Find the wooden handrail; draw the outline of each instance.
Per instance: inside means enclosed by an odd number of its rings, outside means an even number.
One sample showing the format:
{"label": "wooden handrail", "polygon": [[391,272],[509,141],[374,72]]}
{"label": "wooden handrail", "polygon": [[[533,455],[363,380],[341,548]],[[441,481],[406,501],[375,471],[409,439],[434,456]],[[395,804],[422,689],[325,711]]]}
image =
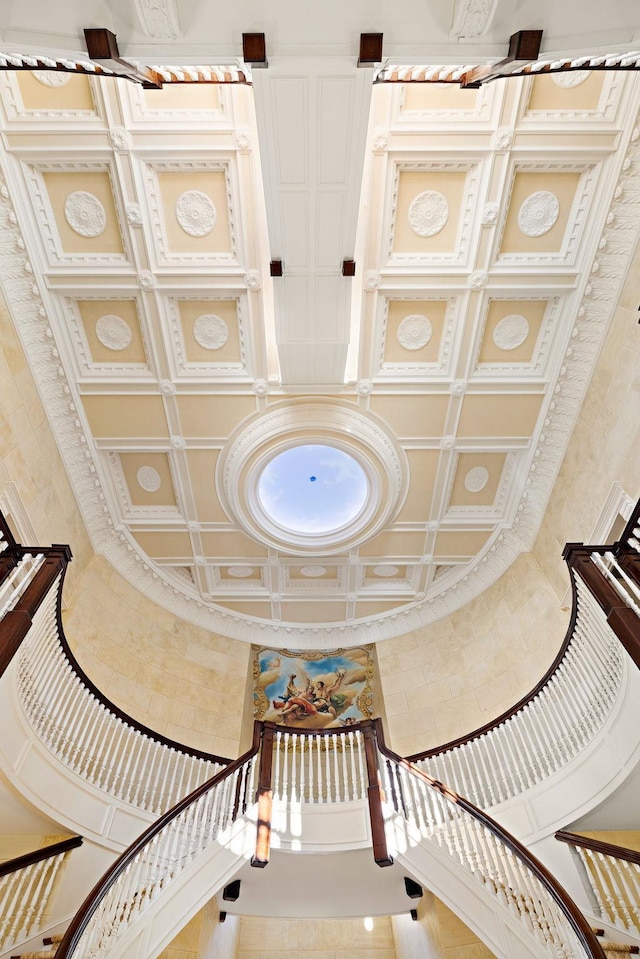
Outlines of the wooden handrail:
{"label": "wooden handrail", "polygon": [[606,959],[603,949],[587,920],[561,885],[539,860],[520,842],[483,811],[439,781],[420,770],[410,762],[390,750],[385,743],[381,719],[375,719],[374,723],[380,753],[413,776],[421,780],[440,793],[449,801],[457,805],[497,837],[536,877],[562,911],[591,959]]}
{"label": "wooden handrail", "polygon": [[79,836],[75,836],[59,842],[33,851],[0,864],[0,878],[55,856],[60,855],[80,846],[83,842],[83,838]]}
{"label": "wooden handrail", "polygon": [[621,846],[593,839],[566,831],[561,830],[555,833],[555,838],[559,841],[574,846],[582,847],[601,854],[626,861],[634,864],[640,866],[640,852]]}
{"label": "wooden handrail", "polygon": [[[62,621],[62,589],[67,567],[72,558],[70,546],[56,543],[51,547],[25,547],[16,543],[0,510],[0,528],[5,533],[13,566],[26,554],[44,554],[45,559],[13,609],[0,620],[0,676],[4,673],[31,626],[34,614],[60,574],[60,582],[56,610],[56,618],[59,641],[63,652],[76,676],[92,695],[110,712],[131,728],[167,747],[195,758],[218,765],[229,765],[229,759],[178,742],[167,737],[130,716],[104,695],[85,673],[72,652],[66,637]],[[2,567],[0,567],[0,582],[2,578]],[[6,555],[6,551],[0,557],[0,561]]]}
{"label": "wooden handrail", "polygon": [[252,744],[249,750],[210,779],[198,787],[148,827],[118,858],[96,884],[84,901],[67,930],[56,954],[56,959],[68,959],[75,948],[95,909],[123,872],[147,844],[167,825],[202,796],[225,779],[231,776],[259,751],[261,738],[261,724],[255,720]]}
{"label": "wooden handrail", "polygon": [[525,707],[530,704],[547,684],[558,669],[564,658],[574,633],[578,614],[577,595],[577,589],[573,576],[571,579],[572,607],[570,621],[561,646],[555,658],[545,673],[535,686],[511,707],[494,719],[470,732],[442,745],[419,752],[406,757],[409,762],[413,763],[431,758],[463,745],[484,735],[508,721]]}
{"label": "wooden handrail", "polygon": [[232,760],[178,742],[145,725],[122,710],[107,697],[92,681],[84,671],[73,654],[66,637],[62,621],[61,594],[61,589],[56,612],[58,636],[63,652],[71,667],[84,686],[92,693],[94,697],[119,719],[142,734],[170,748],[202,760],[221,765],[228,765]]}
{"label": "wooden handrail", "polygon": [[71,557],[71,552],[68,546],[55,546],[45,550],[23,550],[23,552],[44,553],[46,557],[15,605],[0,621],[0,677],[5,671],[30,629],[34,615],[59,575],[63,577]]}

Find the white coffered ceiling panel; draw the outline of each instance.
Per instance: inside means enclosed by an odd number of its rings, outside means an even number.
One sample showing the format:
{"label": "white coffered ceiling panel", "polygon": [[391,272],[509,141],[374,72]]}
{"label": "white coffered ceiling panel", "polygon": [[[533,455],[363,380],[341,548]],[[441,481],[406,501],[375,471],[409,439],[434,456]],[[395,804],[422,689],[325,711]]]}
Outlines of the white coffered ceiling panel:
{"label": "white coffered ceiling panel", "polygon": [[[0,269],[3,286],[95,546],[148,595],[194,621],[233,637],[306,647],[384,639],[444,616],[494,581],[534,539],[637,236],[640,210],[639,88],[633,75],[589,74],[571,88],[546,77],[499,82],[473,92],[435,85],[371,85],[371,74],[341,61],[279,62],[275,56],[252,88],[206,86],[145,92],[123,81],[74,77],[54,89],[27,73],[1,75]],[[365,473],[368,494],[360,515],[329,535],[283,535],[263,513],[255,494],[262,468],[278,452],[306,442],[349,453]],[[341,260],[354,257],[357,277],[342,277]],[[281,258],[285,275],[270,278],[268,261]]]}

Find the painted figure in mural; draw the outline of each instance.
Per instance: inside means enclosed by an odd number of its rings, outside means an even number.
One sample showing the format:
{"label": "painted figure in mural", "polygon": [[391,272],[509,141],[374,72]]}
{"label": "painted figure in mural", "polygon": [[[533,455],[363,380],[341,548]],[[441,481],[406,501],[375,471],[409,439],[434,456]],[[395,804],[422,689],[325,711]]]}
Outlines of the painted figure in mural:
{"label": "painted figure in mural", "polygon": [[[303,694],[293,695],[284,703],[278,722],[285,723],[289,720],[297,720],[320,713],[328,713],[335,719],[339,710],[344,707],[346,696],[339,692],[347,671],[343,668],[339,668],[336,672],[336,677],[333,683],[328,687],[322,679],[312,683],[308,676],[306,689]],[[279,705],[274,701],[274,707],[279,709]]]}

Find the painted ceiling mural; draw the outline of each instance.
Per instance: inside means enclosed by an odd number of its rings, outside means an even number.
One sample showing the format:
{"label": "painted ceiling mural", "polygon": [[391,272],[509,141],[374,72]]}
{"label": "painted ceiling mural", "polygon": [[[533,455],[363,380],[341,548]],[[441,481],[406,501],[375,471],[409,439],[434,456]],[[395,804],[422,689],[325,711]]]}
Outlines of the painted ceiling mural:
{"label": "painted ceiling mural", "polygon": [[[296,264],[286,285],[269,275],[270,248],[263,190],[274,145],[262,142],[251,86],[190,85],[148,92],[122,80],[6,72],[0,76],[1,123],[4,140],[0,210],[3,290],[22,338],[94,545],[144,592],[194,622],[270,649],[348,647],[406,632],[450,612],[494,581],[535,536],[628,262],[640,206],[637,78],[619,73],[571,74],[572,84],[549,77],[519,79],[472,90],[429,84],[374,86],[349,303],[349,335],[323,328],[317,317],[297,308],[283,330],[279,297],[294,287]],[[295,144],[279,144],[279,178],[296,176]],[[285,701],[284,673],[264,690],[269,701]],[[325,240],[319,218],[314,256],[322,260]],[[317,358],[296,350],[318,340]],[[298,199],[312,188],[305,180],[295,187]],[[325,370],[343,370],[329,383]]]}

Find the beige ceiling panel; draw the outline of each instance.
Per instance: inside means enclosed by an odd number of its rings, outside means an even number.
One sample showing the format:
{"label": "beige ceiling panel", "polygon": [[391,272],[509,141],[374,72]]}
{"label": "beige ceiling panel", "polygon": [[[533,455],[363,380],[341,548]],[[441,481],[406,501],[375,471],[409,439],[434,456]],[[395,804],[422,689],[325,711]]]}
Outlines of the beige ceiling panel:
{"label": "beige ceiling panel", "polygon": [[474,507],[491,506],[494,502],[500,481],[506,457],[506,453],[461,453],[458,458],[455,476],[450,501],[450,506]]}
{"label": "beige ceiling panel", "polygon": [[220,602],[216,601],[216,605],[220,607],[245,616],[250,616],[271,620],[271,604],[259,601],[253,602],[248,601],[242,602]]}
{"label": "beige ceiling panel", "polygon": [[[541,111],[546,112],[574,112],[595,111],[598,105],[605,76],[604,72],[592,71],[583,82],[571,87],[560,86],[552,76],[542,76],[534,78],[527,112]],[[558,75],[564,79],[571,75],[565,73]],[[577,73],[572,75],[577,78]]]}
{"label": "beige ceiling panel", "polygon": [[[77,302],[93,362],[98,363],[133,363],[146,364],[147,360],[140,327],[136,300],[87,300]],[[114,322],[111,317],[124,321],[130,332],[130,343],[123,348],[114,349],[104,345],[98,335],[99,331],[103,339],[110,343],[109,336],[111,326]],[[124,331],[123,339],[114,341],[118,343],[126,341],[126,330],[118,323],[116,332]]]}
{"label": "beige ceiling panel", "polygon": [[374,394],[370,401],[370,409],[382,417],[392,428],[398,437],[427,437],[440,436],[443,430],[449,403],[449,395],[429,395],[411,394],[391,396],[391,395]]}
{"label": "beige ceiling panel", "polygon": [[[555,253],[560,251],[568,222],[569,216],[580,178],[580,173],[564,173],[546,172],[540,173],[518,172],[515,176],[500,252],[538,254]],[[528,235],[522,231],[518,223],[523,205],[534,194],[539,192],[554,194],[559,205],[555,223],[539,235]],[[541,230],[545,224],[553,222],[553,217],[547,209],[542,214],[538,225],[537,217],[540,210],[536,209],[532,211],[531,225],[528,229]]]}
{"label": "beige ceiling panel", "polygon": [[[169,462],[168,453],[144,452],[142,453],[121,453],[120,458],[131,501],[134,506],[144,507],[151,506],[177,506]],[[149,473],[149,469],[154,471],[157,476]],[[152,489],[159,484],[158,489]]]}
{"label": "beige ceiling panel", "polygon": [[[287,569],[289,580],[306,584],[312,589],[314,581],[333,580],[337,579],[338,568],[335,566],[330,566],[320,565],[314,562],[302,566],[291,566]],[[312,576],[306,575],[302,572],[305,569],[310,569],[313,568],[314,572]],[[324,572],[318,575],[319,569],[324,569]]]}
{"label": "beige ceiling panel", "polygon": [[344,602],[326,602],[292,603],[282,603],[282,619],[287,622],[297,622],[311,624],[318,622],[341,622],[345,620],[346,610]]}
{"label": "beige ceiling panel", "polygon": [[83,395],[82,399],[93,435],[97,437],[130,438],[136,437],[147,438],[168,437],[167,425],[163,402],[161,396],[135,395]]}
{"label": "beige ceiling panel", "polygon": [[[236,300],[184,300],[178,302],[187,362],[194,363],[241,363],[241,354],[238,315],[238,304]],[[220,334],[219,340],[210,341],[223,343],[217,348],[203,347],[194,336],[194,328],[197,320],[209,316],[213,316],[224,322],[221,324],[214,320],[215,325],[205,319],[196,328],[196,333],[203,342],[203,337],[199,330],[200,325],[213,326],[213,331]],[[222,341],[225,334],[226,326],[226,341]]]}
{"label": "beige ceiling panel", "polygon": [[263,557],[267,555],[267,548],[236,531],[218,531],[201,533],[202,546],[205,555],[212,558],[221,557],[237,558],[258,557]]}
{"label": "beige ceiling panel", "polygon": [[543,397],[539,394],[494,394],[490,395],[467,395],[464,399],[457,434],[462,437],[527,437],[532,434],[538,415]]}
{"label": "beige ceiling panel", "polygon": [[215,486],[215,470],[219,454],[218,450],[188,450],[185,455],[187,460],[197,519],[202,523],[213,522],[224,522],[228,519],[220,503]]}
{"label": "beige ceiling panel", "polygon": [[482,549],[491,535],[491,531],[442,531],[437,534],[434,556],[469,557],[473,557]]}
{"label": "beige ceiling panel", "polygon": [[[503,363],[507,364],[531,362],[542,324],[548,301],[492,300],[489,305],[484,333],[479,355],[479,363]],[[511,343],[521,341],[515,348],[511,348]]]}
{"label": "beige ceiling panel", "polygon": [[46,74],[65,79],[61,85],[51,86],[42,82],[33,74],[29,71],[17,71],[16,75],[23,103],[25,110],[49,112],[54,111],[88,111],[95,112],[95,107],[90,87],[88,76],[56,73],[52,71]]}
{"label": "beige ceiling panel", "polygon": [[[230,254],[232,250],[226,179],[224,171],[203,171],[191,173],[171,172],[158,173],[158,179],[164,212],[168,249],[171,253],[186,254]],[[183,194],[192,192],[204,194],[215,208],[215,220],[211,229],[203,235],[192,235],[179,224],[177,205]],[[206,229],[207,221],[195,225],[196,232]]]}
{"label": "beige ceiling panel", "polygon": [[[425,172],[403,171],[399,174],[398,195],[393,246],[393,254],[420,254],[426,256],[433,254],[451,253],[455,251],[462,199],[464,194],[466,174],[458,172]],[[436,197],[437,202],[424,226],[424,230],[433,230],[437,227],[437,232],[427,236],[420,235],[410,226],[410,209],[413,202],[424,192],[440,194],[447,203]]]}
{"label": "beige ceiling panel", "polygon": [[[44,172],[43,177],[53,212],[63,251],[69,254],[123,254],[123,245],[109,175],[106,171],[102,172]],[[85,211],[81,206],[76,221],[85,233],[79,233],[69,225],[65,216],[65,205],[68,201],[72,204],[71,195],[76,193],[87,193],[98,200],[104,211],[83,227]],[[105,227],[96,235],[84,235],[98,229],[103,221]],[[89,207],[89,213],[93,214],[94,210]]]}
{"label": "beige ceiling panel", "polygon": [[[221,568],[220,573],[222,579],[231,582],[238,584],[239,582],[253,583],[251,584],[261,583],[262,569],[261,565],[252,567],[246,566],[241,567],[243,574],[240,578],[236,573],[240,568],[236,566]],[[251,572],[245,575],[249,569]]]}
{"label": "beige ceiling panel", "polygon": [[[448,301],[439,300],[389,300],[383,361],[387,363],[437,363],[439,356]],[[424,345],[416,349],[404,333],[409,324],[405,323],[398,339],[398,331],[403,321],[412,316],[425,317],[430,323],[430,337]],[[408,344],[411,348],[402,347],[400,340]]]}
{"label": "beige ceiling panel", "polygon": [[[400,582],[405,579],[407,575],[407,566],[398,566],[394,564],[378,564],[375,566],[370,566],[366,568],[366,577],[368,584],[380,584],[381,581],[386,582],[391,580]],[[386,570],[382,575],[376,575],[375,570],[377,569],[381,571]],[[397,569],[396,573],[391,572],[393,569]]]}
{"label": "beige ceiling panel", "polygon": [[361,546],[359,551],[361,556],[369,556],[389,557],[390,561],[394,556],[414,556],[419,557],[423,555],[425,542],[425,533],[419,532],[390,531],[381,534]]}
{"label": "beige ceiling panel", "polygon": [[473,111],[477,107],[478,91],[471,89],[462,89],[456,84],[418,83],[408,83],[403,86],[403,111],[435,111],[447,113],[451,111]]}
{"label": "beige ceiling panel", "polygon": [[190,395],[177,397],[177,402],[182,428],[182,434],[187,437],[225,437],[246,417],[255,412],[257,403],[253,397],[237,395],[218,395],[214,396]]}
{"label": "beige ceiling panel", "polygon": [[393,610],[409,602],[407,597],[394,602],[373,602],[369,601],[363,602],[357,602],[355,610],[355,617],[356,619],[374,616]]}
{"label": "beige ceiling panel", "polygon": [[441,455],[439,450],[406,450],[410,469],[410,484],[406,499],[400,512],[396,518],[396,522],[426,522],[429,517],[438,464]]}
{"label": "beige ceiling panel", "polygon": [[184,558],[188,560],[192,558],[192,548],[189,534],[185,532],[166,532],[138,532],[133,535],[145,553],[151,557],[160,559],[169,557]]}
{"label": "beige ceiling panel", "polygon": [[159,90],[149,90],[143,91],[144,106],[149,112],[163,111],[172,112],[220,111],[220,97],[217,85],[205,83],[201,84],[192,84],[166,84]]}

